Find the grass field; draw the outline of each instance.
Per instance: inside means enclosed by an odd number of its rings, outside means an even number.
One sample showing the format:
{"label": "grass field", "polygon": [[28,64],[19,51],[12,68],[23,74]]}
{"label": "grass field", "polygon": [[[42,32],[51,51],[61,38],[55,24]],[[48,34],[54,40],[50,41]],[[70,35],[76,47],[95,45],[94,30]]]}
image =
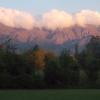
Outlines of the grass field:
{"label": "grass field", "polygon": [[0,100],[100,100],[100,90],[4,90],[2,91],[1,89],[0,94]]}

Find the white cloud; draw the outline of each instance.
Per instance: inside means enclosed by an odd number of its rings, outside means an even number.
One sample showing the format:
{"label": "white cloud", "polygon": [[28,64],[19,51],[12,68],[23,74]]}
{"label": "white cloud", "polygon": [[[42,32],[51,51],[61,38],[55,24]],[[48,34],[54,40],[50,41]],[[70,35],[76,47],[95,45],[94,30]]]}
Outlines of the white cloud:
{"label": "white cloud", "polygon": [[29,29],[31,29],[36,23],[34,18],[31,14],[24,12],[16,10],[5,8],[0,8],[0,23],[4,24],[8,26],[15,27],[20,28],[18,27]]}
{"label": "white cloud", "polygon": [[80,12],[75,14],[75,19],[74,19],[76,23],[77,24],[81,26],[85,26],[86,24],[99,25],[100,25],[100,13],[95,11],[89,10],[84,10],[80,11]]}
{"label": "white cloud", "polygon": [[57,28],[64,28],[69,27],[76,24],[81,26],[85,26],[87,24],[100,25],[100,13],[95,11],[89,10],[83,10],[77,13],[72,15],[72,14],[67,13],[67,12],[55,9],[52,10],[43,14],[43,15],[40,16],[42,17],[37,18],[26,12],[16,10],[7,8],[0,8],[0,23],[7,25],[7,26],[19,28],[32,29],[34,27],[43,27],[48,28],[53,30]]}
{"label": "white cloud", "polygon": [[73,14],[73,15],[68,13],[64,11],[56,10],[52,10],[48,12],[47,12],[42,15],[42,19],[40,20],[42,20],[41,24],[42,24],[41,26],[45,27],[50,29],[63,28],[69,27],[76,24],[83,27],[88,24],[96,25],[100,25],[100,13],[95,11],[89,10],[83,10],[77,13]]}
{"label": "white cloud", "polygon": [[69,27],[73,25],[73,20],[71,15],[70,14],[63,11],[56,10],[52,10],[49,12],[45,12],[47,13],[43,14],[42,19],[42,23],[41,23],[43,27],[46,27],[50,29],[62,28]]}

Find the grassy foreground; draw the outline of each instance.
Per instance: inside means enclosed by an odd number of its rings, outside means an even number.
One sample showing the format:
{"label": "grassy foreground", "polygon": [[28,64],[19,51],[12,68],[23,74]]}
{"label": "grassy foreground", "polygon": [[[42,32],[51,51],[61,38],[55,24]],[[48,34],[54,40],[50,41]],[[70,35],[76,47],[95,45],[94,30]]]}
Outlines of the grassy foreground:
{"label": "grassy foreground", "polygon": [[74,89],[76,90],[1,90],[0,93],[0,100],[100,100],[100,90],[78,90]]}

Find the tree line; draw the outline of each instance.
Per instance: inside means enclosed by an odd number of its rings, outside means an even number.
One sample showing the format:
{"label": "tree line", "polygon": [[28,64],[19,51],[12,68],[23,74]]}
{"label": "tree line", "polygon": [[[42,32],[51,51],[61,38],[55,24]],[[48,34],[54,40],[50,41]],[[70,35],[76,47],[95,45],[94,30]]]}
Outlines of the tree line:
{"label": "tree line", "polygon": [[86,46],[86,47],[83,51],[79,52],[77,44],[75,47],[75,52],[76,53],[72,54],[70,52],[65,49],[58,55],[53,52],[50,52],[40,48],[39,47],[38,45],[34,46],[35,47],[23,53],[16,53],[16,49],[14,45],[13,46],[10,39],[8,39],[7,43],[3,44],[0,45],[0,89],[62,89],[81,88],[100,88],[100,37],[99,37],[95,36],[97,37],[92,37],[90,41]]}

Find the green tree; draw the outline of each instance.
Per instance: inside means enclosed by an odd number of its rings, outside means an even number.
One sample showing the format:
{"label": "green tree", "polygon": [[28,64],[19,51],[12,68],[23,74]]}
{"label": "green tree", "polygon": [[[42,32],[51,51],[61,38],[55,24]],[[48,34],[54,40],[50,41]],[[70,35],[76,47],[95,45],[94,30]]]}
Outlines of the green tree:
{"label": "green tree", "polygon": [[79,83],[79,66],[76,58],[75,57],[70,55],[71,54],[66,51],[63,51],[60,56],[61,57],[59,57],[62,70],[62,78],[64,82],[65,86],[69,88],[70,87],[75,87],[76,86],[77,87]]}
{"label": "green tree", "polygon": [[55,55],[54,53],[50,52],[48,52],[45,57],[45,61],[46,63],[45,68],[46,66],[45,73],[45,79],[44,79],[46,83],[48,88],[60,88],[61,84],[61,80],[60,73],[61,69],[60,71],[60,67],[58,59]]}
{"label": "green tree", "polygon": [[98,73],[100,70],[100,66],[99,68],[100,64],[100,38],[98,37],[92,37],[89,43],[88,43],[84,52],[84,56],[80,57],[82,58],[81,61],[81,65],[82,65],[84,70],[85,70],[86,73],[88,78],[87,77],[87,82],[89,87],[96,87],[96,82],[98,79]]}

